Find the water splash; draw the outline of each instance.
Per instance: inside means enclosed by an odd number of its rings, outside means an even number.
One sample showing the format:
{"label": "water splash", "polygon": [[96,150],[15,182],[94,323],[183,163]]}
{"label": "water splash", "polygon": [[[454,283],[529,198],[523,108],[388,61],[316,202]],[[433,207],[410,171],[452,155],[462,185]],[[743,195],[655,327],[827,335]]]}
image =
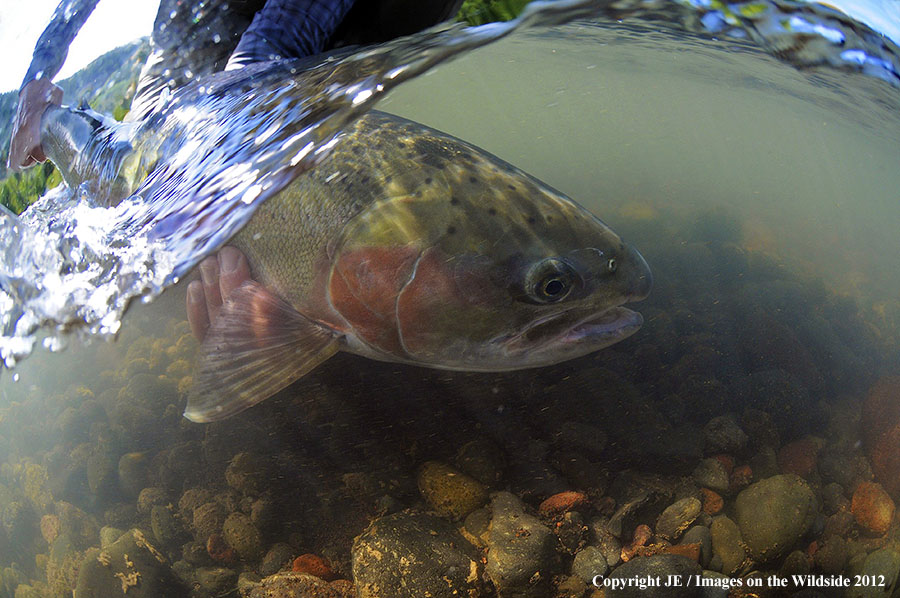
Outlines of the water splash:
{"label": "water splash", "polygon": [[42,330],[48,347],[59,348],[69,334],[113,336],[131,299],[155,297],[224,243],[247,222],[259,205],[305,171],[315,166],[339,139],[342,128],[369,109],[391,89],[450,58],[504,37],[520,27],[553,25],[595,14],[606,20],[633,19],[707,34],[754,41],[772,54],[800,68],[823,66],[870,75],[900,86],[897,45],[873,29],[823,5],[767,0],[727,3],[716,0],[561,0],[532,3],[517,20],[471,28],[446,25],[374,48],[325,60],[282,61],[203,78],[173,95],[161,110],[133,126],[113,128],[111,139],[96,139],[75,168],[92,174],[76,189],[59,188],[49,193],[20,220],[7,212],[0,213],[0,357],[8,367],[32,351]]}
{"label": "water splash", "polygon": [[[75,190],[57,190],[42,198],[21,221],[6,210],[0,214],[0,326],[0,357],[8,368],[32,351],[41,327],[49,331],[44,345],[58,349],[68,333],[108,336],[116,333],[129,302],[137,297],[152,299],[238,232],[262,202],[323,159],[339,137],[341,129],[396,86],[461,53],[488,44],[526,26],[548,26],[594,14],[599,3],[588,0],[559,0],[533,3],[516,20],[470,28],[449,24],[363,51],[324,61],[298,60],[256,65],[203,79],[175,93],[163,108],[135,126],[113,131],[114,139],[95,139],[74,169],[90,172],[88,179]],[[136,181],[147,178],[123,200],[119,195],[124,170]],[[121,148],[133,145],[137,153],[129,154]]]}

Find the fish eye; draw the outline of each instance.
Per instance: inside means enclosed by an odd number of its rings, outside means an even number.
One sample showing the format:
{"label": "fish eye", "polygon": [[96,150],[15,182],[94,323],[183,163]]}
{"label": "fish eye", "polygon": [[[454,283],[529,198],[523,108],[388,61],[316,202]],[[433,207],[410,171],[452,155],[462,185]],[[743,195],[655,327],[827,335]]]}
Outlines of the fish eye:
{"label": "fish eye", "polygon": [[547,258],[534,265],[528,273],[525,286],[527,297],[530,302],[541,303],[550,303],[562,300],[571,292],[577,276],[571,267],[563,261],[555,258]]}
{"label": "fish eye", "polygon": [[617,269],[618,266],[615,258],[610,258],[608,261],[607,266],[608,270],[610,273],[614,273]]}

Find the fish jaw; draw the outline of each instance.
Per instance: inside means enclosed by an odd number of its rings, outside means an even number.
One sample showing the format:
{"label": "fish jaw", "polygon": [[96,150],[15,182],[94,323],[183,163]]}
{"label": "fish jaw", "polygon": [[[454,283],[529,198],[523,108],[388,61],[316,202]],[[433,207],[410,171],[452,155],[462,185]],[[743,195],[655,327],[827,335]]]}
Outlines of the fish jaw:
{"label": "fish jaw", "polygon": [[587,315],[571,312],[563,312],[534,323],[526,329],[506,338],[498,339],[498,343],[502,344],[511,370],[550,365],[589,354],[621,341],[638,331],[643,323],[641,314],[621,306],[616,306],[602,312]]}

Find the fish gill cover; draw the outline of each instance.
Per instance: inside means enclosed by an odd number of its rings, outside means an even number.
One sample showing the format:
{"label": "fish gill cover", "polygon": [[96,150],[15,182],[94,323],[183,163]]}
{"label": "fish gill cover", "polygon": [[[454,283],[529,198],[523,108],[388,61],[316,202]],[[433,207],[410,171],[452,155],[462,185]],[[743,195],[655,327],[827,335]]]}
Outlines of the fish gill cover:
{"label": "fish gill cover", "polygon": [[[799,67],[824,66],[860,72],[900,87],[900,64],[896,45],[887,37],[833,9],[807,3],[762,1],[735,3],[656,0],[652,2],[587,0],[532,2],[516,20],[473,27],[446,25],[335,59],[288,61],[205,78],[174,94],[164,108],[133,127],[134,136],[151,133],[160,143],[153,155],[162,157],[135,193],[112,208],[101,205],[87,184],[73,190],[58,186],[28,210],[22,220],[3,209],[0,217],[0,356],[8,368],[30,353],[41,333],[48,348],[58,349],[70,334],[112,336],[118,331],[125,310],[132,298],[152,299],[187,273],[194,265],[228,241],[250,218],[257,207],[301,173],[315,166],[338,140],[342,129],[373,106],[387,91],[453,57],[492,42],[524,26],[549,26],[594,15],[610,20],[628,17],[658,23],[677,23],[691,31],[751,39],[775,55]],[[83,157],[97,162],[102,179],[119,165],[106,154],[111,147],[100,144],[100,153]]]}

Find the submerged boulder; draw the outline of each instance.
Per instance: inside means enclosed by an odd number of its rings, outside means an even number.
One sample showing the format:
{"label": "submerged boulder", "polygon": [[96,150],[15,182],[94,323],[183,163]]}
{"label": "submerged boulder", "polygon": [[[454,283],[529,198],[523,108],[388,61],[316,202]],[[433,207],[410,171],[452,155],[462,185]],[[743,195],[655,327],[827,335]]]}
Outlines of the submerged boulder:
{"label": "submerged boulder", "polygon": [[774,476],[760,481],[749,486],[738,495],[735,502],[735,516],[742,536],[753,558],[762,562],[771,560],[786,553],[809,529],[817,514],[817,502],[812,490],[804,479],[792,473]]}
{"label": "submerged boulder", "polygon": [[187,598],[190,594],[189,590],[180,582],[173,572],[165,556],[138,529],[133,529],[102,550],[89,550],[79,570],[75,593],[80,598],[119,598],[124,595],[134,598],[157,598],[161,596],[168,598]]}

